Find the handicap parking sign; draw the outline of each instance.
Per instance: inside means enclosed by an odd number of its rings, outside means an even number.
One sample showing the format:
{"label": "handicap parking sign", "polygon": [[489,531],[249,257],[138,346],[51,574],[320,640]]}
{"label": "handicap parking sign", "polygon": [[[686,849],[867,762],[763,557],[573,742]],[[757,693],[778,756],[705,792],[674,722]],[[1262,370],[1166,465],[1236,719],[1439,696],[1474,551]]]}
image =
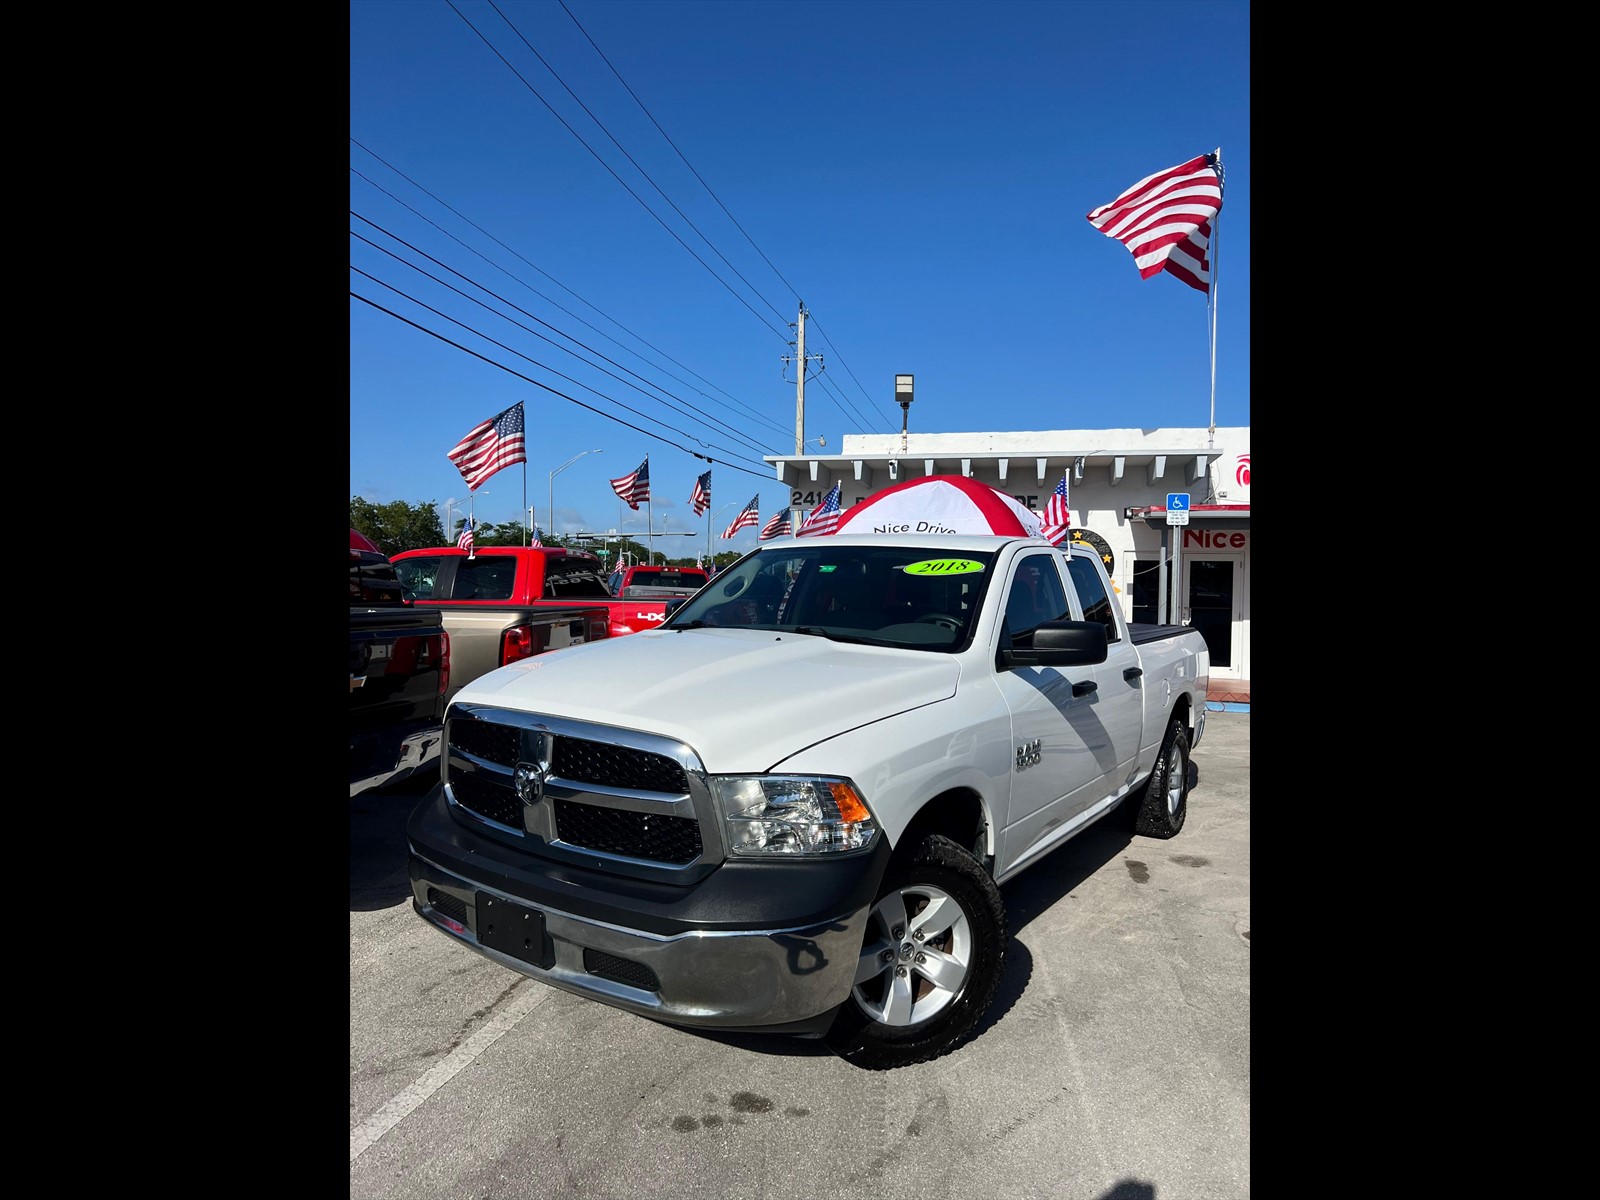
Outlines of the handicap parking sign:
{"label": "handicap parking sign", "polygon": [[1191,495],[1187,493],[1168,493],[1166,499],[1166,523],[1170,526],[1185,525],[1189,523]]}

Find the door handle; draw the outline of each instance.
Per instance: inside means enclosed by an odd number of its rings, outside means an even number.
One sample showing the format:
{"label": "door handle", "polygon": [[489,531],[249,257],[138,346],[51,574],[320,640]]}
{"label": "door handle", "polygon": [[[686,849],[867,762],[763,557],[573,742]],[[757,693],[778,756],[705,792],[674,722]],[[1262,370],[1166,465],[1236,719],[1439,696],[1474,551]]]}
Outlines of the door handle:
{"label": "door handle", "polygon": [[1124,679],[1130,681],[1139,677],[1142,675],[1142,668],[1134,667],[1124,669],[1123,674]]}
{"label": "door handle", "polygon": [[1072,693],[1075,698],[1084,696],[1097,691],[1097,684],[1091,680],[1072,684]]}

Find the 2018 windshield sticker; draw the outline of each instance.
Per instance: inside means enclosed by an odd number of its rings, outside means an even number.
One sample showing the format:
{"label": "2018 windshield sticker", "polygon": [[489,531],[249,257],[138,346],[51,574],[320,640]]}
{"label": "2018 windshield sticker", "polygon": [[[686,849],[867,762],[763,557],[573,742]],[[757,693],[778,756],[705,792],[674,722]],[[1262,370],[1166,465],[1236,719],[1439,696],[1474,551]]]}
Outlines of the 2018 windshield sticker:
{"label": "2018 windshield sticker", "polygon": [[985,568],[983,563],[970,560],[952,558],[924,560],[906,565],[903,569],[905,573],[916,575],[952,575],[982,572]]}

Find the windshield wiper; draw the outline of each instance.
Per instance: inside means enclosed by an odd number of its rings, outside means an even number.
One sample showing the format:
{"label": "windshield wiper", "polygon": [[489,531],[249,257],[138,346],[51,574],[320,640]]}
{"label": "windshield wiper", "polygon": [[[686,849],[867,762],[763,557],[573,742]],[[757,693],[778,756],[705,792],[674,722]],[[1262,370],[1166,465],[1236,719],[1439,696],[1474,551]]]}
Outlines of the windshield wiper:
{"label": "windshield wiper", "polygon": [[833,632],[820,627],[812,626],[797,626],[787,631],[802,634],[820,636],[830,640],[846,643],[871,644],[879,644],[879,639]]}

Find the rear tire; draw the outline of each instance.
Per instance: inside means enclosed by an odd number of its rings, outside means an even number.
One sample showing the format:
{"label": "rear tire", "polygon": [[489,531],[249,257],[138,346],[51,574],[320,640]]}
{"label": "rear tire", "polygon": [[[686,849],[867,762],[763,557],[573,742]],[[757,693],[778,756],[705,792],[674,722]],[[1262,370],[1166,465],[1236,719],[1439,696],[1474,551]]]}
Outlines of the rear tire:
{"label": "rear tire", "polygon": [[1187,812],[1189,745],[1186,729],[1180,720],[1174,719],[1168,726],[1152,772],[1144,788],[1136,797],[1132,824],[1135,834],[1168,840],[1183,828]]}
{"label": "rear tire", "polygon": [[969,1036],[993,1000],[1004,965],[1006,936],[1004,904],[991,876],[971,853],[943,835],[928,835],[904,858],[892,863],[869,917],[853,986],[825,1040],[844,1059],[867,1069],[887,1069],[933,1059],[950,1051]]}

